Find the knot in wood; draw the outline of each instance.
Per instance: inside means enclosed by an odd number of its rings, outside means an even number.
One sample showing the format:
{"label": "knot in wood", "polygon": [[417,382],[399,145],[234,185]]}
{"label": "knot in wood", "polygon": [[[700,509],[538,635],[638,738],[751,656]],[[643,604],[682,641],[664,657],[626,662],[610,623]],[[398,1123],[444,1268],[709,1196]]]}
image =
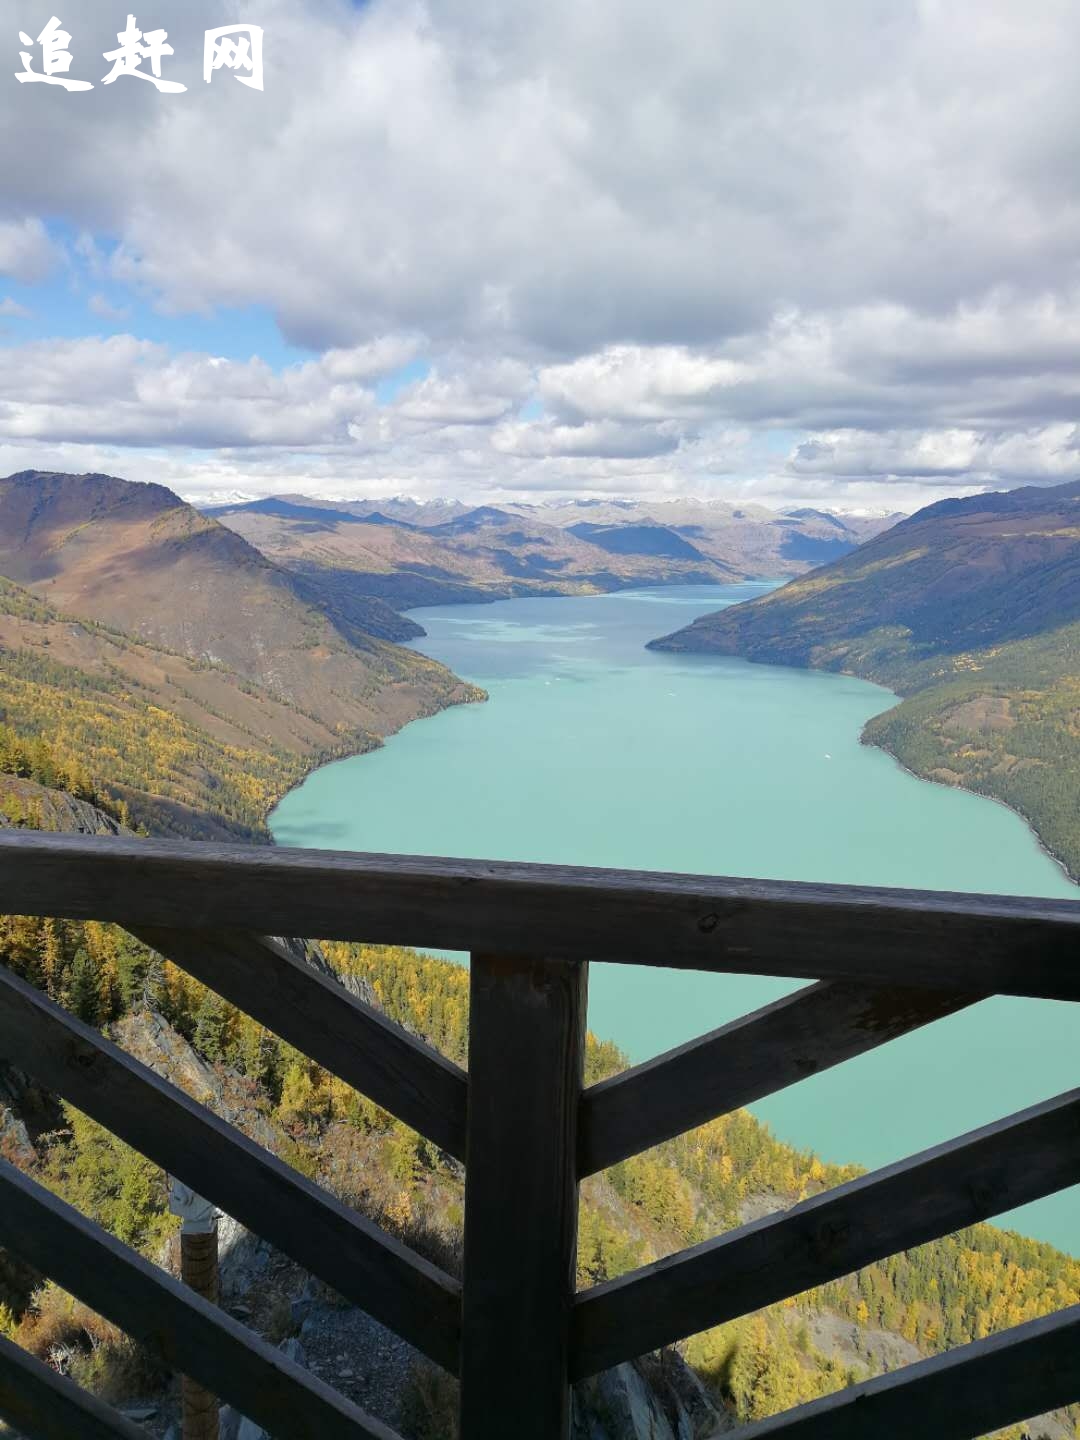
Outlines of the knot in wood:
{"label": "knot in wood", "polygon": [[819,1225],[810,1238],[809,1248],[815,1259],[823,1259],[833,1251],[847,1242],[851,1233],[851,1225],[849,1221],[835,1220],[828,1220]]}

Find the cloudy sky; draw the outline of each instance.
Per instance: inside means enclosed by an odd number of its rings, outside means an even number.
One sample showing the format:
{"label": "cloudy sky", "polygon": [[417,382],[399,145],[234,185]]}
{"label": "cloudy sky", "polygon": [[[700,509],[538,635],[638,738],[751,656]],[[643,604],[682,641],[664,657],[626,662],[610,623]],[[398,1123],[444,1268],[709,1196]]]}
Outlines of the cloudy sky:
{"label": "cloudy sky", "polygon": [[[946,494],[1080,478],[1080,7],[1075,0],[527,0],[232,0],[158,0],[134,12],[140,29],[169,31],[161,75],[188,87],[170,94],[131,74],[103,84],[128,13],[124,0],[6,0],[7,76],[0,99],[0,474],[23,468],[92,469],[165,482],[194,499],[298,490],[328,496],[400,493],[470,499],[682,494],[851,508],[910,509]],[[202,79],[204,30],[239,21],[264,27],[265,89],[257,92],[225,67]],[[94,82],[91,91],[17,80],[21,29],[34,41],[55,14],[71,37],[71,77]]]}

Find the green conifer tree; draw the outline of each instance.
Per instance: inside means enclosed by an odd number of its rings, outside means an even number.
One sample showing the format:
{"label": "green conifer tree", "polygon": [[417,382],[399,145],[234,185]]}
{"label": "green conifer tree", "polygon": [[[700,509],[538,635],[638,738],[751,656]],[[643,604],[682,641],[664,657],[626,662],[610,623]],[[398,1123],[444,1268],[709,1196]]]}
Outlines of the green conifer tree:
{"label": "green conifer tree", "polygon": [[224,1000],[213,991],[207,990],[197,1010],[193,1043],[194,1047],[201,1055],[212,1063],[224,1063],[228,1057],[230,1037],[230,1018],[229,1008]]}
{"label": "green conifer tree", "polygon": [[69,995],[69,1008],[81,1019],[88,1024],[97,1026],[101,1017],[100,977],[96,965],[85,947],[80,946],[72,962]]}

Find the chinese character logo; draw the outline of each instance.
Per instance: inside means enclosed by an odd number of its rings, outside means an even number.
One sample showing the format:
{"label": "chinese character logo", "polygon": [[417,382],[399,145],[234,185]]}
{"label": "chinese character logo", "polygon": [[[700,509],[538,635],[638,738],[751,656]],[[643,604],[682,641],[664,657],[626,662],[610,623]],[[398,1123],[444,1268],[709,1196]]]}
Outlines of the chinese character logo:
{"label": "chinese character logo", "polygon": [[[32,64],[33,55],[28,51],[19,52],[23,66],[22,72],[16,72],[15,78],[21,82],[36,82],[62,86],[69,91],[79,91],[93,88],[92,82],[68,79],[66,75],[72,63],[72,56],[68,48],[71,41],[70,34],[62,30],[60,20],[54,15],[38,36],[36,43],[42,50],[42,71],[34,71]],[[29,46],[35,43],[28,34],[20,31],[19,38],[24,45]]]}
{"label": "chinese character logo", "polygon": [[[128,14],[125,31],[117,32],[118,48],[104,53],[103,58],[112,63],[112,69],[100,83],[111,84],[119,78],[128,77],[145,80],[164,93],[186,92],[186,84],[161,78],[162,58],[175,54],[168,42],[168,32],[162,28],[144,32],[137,27],[135,14]],[[205,30],[203,79],[209,83],[215,70],[226,69],[236,72],[234,78],[249,88],[263,91],[263,27],[251,24],[237,24]],[[59,18],[54,15],[34,41],[29,34],[19,30],[19,39],[25,47],[39,46],[41,51],[40,68],[36,69],[31,48],[19,52],[23,68],[15,76],[21,83],[34,82],[60,86],[69,91],[94,89],[92,82],[66,78],[72,63],[70,34],[63,30]]]}
{"label": "chinese character logo", "polygon": [[236,74],[235,78],[242,84],[263,91],[262,27],[253,25],[235,25],[206,30],[204,45],[204,80],[210,83],[213,71],[224,67],[235,71],[243,69],[249,71],[249,75]]}
{"label": "chinese character logo", "polygon": [[[103,58],[113,62],[113,70],[103,79],[102,84],[109,84],[124,76],[144,79],[155,85],[158,90],[165,93],[184,92],[188,88],[180,82],[161,79],[161,60],[163,56],[174,54],[173,47],[167,44],[167,31],[160,29],[144,33],[136,27],[134,15],[128,14],[126,30],[117,34],[120,45],[118,49],[104,53]],[[143,60],[149,60],[152,73],[148,73],[141,68]]]}

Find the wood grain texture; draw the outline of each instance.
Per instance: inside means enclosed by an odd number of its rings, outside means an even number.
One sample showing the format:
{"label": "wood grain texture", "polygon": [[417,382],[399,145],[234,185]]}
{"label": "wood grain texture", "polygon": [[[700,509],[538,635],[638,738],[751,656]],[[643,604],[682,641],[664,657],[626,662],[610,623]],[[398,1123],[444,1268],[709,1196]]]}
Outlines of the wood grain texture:
{"label": "wood grain texture", "polygon": [[576,1129],[584,1059],[587,971],[582,964],[474,954],[471,967],[470,1076],[464,1264],[461,1440],[565,1440],[569,1433],[570,1389],[568,1370],[569,1321],[575,1281],[577,1216]]}
{"label": "wood grain texture", "polygon": [[66,1379],[0,1335],[0,1417],[28,1440],[148,1440],[145,1429]]}
{"label": "wood grain texture", "polygon": [[228,1316],[112,1237],[6,1162],[0,1161],[0,1221],[5,1247],[52,1278],[134,1338],[155,1348],[169,1368],[195,1377],[210,1390],[228,1399],[238,1410],[285,1440],[400,1440],[394,1433]]}
{"label": "wood grain texture", "polygon": [[[185,1233],[182,1229],[180,1238],[181,1280],[198,1295],[215,1305],[219,1303],[219,1278],[218,1237],[216,1228],[206,1233]],[[219,1440],[220,1426],[220,1409],[218,1399],[195,1379],[186,1375],[181,1377],[181,1426],[183,1440]]]}
{"label": "wood grain texture", "polygon": [[1080,1304],[849,1388],[738,1431],[741,1440],[877,1440],[882,1437],[923,1435],[936,1440],[967,1440],[1080,1400]]}
{"label": "wood grain texture", "polygon": [[815,984],[737,1019],[719,1029],[585,1090],[579,1127],[579,1174],[584,1177],[725,1113],[744,1106],[974,1003],[982,997],[939,990],[863,986],[846,980]]}
{"label": "wood grain texture", "polygon": [[0,912],[108,919],[124,924],[341,938],[511,954],[521,952],[523,936],[535,955],[813,978],[851,978],[873,983],[1080,1000],[1080,902],[582,869],[564,867],[144,840],[9,832],[0,835]]}
{"label": "wood grain texture", "polygon": [[267,938],[251,935],[173,930],[137,925],[132,933],[324,1067],[459,1160],[464,1160],[467,1081],[463,1071],[425,1043],[411,1035]]}
{"label": "wood grain texture", "polygon": [[0,968],[0,1053],[186,1183],[326,1281],[444,1367],[456,1369],[459,1343],[460,1289],[454,1280],[259,1146],[9,972]]}
{"label": "wood grain texture", "polygon": [[578,1379],[792,1295],[796,1295],[887,1256],[918,1245],[1080,1182],[1080,1090],[1076,1090],[800,1203],[784,1213],[770,1216],[578,1295],[572,1327],[572,1378]]}

